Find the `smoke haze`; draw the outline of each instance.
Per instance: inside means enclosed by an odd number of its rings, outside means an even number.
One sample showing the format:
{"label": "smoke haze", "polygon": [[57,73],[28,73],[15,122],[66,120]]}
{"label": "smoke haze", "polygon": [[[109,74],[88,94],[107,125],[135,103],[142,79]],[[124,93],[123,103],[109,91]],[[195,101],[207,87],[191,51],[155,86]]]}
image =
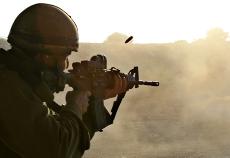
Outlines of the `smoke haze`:
{"label": "smoke haze", "polygon": [[[113,125],[105,129],[104,132],[96,134],[92,142],[91,149],[86,152],[85,158],[137,158],[139,157],[150,158],[154,157],[159,158],[223,158],[230,157],[230,152],[228,147],[230,146],[230,129],[229,125],[230,121],[230,89],[230,66],[229,62],[230,56],[230,42],[227,41],[227,34],[220,29],[216,28],[208,32],[207,37],[190,43],[183,41],[178,41],[174,43],[164,44],[126,44],[115,42],[110,40],[119,38],[108,38],[104,44],[81,44],[79,56],[86,59],[95,54],[103,54],[108,58],[109,67],[114,66],[122,70],[122,72],[127,72],[134,66],[139,66],[140,78],[144,80],[160,80],[160,87],[141,87],[138,89],[133,89],[128,92],[120,108],[116,119]],[[113,99],[106,101],[110,109]]]}

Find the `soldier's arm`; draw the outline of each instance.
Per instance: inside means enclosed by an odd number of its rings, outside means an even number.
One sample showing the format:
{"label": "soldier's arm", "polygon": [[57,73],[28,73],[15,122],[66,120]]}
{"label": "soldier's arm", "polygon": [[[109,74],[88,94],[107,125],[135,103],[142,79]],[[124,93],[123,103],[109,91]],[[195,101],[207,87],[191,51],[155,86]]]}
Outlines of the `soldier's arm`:
{"label": "soldier's arm", "polygon": [[77,111],[73,108],[65,107],[58,116],[49,115],[47,109],[26,84],[23,80],[20,79],[16,73],[8,71],[0,74],[0,85],[1,89],[0,96],[1,101],[0,108],[0,139],[11,149],[23,157],[44,158],[62,158],[81,155],[83,151],[89,147],[89,137],[88,132]]}

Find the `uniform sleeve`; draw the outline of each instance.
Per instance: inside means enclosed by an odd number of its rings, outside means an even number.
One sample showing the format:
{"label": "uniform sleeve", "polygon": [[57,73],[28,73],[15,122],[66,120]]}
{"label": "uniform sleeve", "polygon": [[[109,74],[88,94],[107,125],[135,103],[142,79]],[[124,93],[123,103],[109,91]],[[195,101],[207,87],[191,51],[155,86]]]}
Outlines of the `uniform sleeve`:
{"label": "uniform sleeve", "polygon": [[21,80],[15,72],[6,72],[0,74],[0,97],[1,101],[0,108],[0,138],[9,148],[17,153],[21,156],[27,158],[65,158],[80,157],[84,151],[89,148],[89,136],[88,131],[81,119],[77,116],[77,112],[67,107],[64,108],[58,116],[48,115],[48,110],[36,96],[23,80]]}

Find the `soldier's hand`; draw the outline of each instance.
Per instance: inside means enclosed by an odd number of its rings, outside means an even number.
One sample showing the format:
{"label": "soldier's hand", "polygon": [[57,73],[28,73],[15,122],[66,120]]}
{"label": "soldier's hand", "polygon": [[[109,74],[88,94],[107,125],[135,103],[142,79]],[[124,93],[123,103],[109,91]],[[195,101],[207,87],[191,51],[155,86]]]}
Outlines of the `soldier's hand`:
{"label": "soldier's hand", "polygon": [[113,76],[113,80],[114,84],[112,88],[108,89],[106,89],[104,95],[104,99],[107,99],[112,98],[119,94],[127,91],[128,89],[128,82],[126,76],[124,76],[120,74],[117,73],[116,75],[114,72]]}
{"label": "soldier's hand", "polygon": [[72,106],[70,107],[74,109],[74,110],[82,115],[86,112],[87,112],[87,109],[89,105],[89,96],[91,96],[91,92],[89,91],[69,91],[68,93],[67,91],[66,98],[66,102],[67,106]]}

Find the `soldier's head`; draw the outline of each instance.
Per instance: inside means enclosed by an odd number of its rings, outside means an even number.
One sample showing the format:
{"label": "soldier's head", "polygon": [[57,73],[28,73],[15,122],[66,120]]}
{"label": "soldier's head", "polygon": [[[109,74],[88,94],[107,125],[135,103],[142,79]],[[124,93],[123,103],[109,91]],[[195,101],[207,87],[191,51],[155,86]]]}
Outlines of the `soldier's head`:
{"label": "soldier's head", "polygon": [[31,6],[27,8],[18,15],[13,24],[11,28],[10,32],[8,36],[8,42],[13,46],[11,47],[16,47],[24,51],[28,55],[34,58],[39,62],[46,68],[57,68],[63,71],[66,67],[68,63],[67,57],[73,51],[78,51],[78,31],[77,27],[75,23],[69,15],[64,11],[58,7],[50,4],[39,3]]}

